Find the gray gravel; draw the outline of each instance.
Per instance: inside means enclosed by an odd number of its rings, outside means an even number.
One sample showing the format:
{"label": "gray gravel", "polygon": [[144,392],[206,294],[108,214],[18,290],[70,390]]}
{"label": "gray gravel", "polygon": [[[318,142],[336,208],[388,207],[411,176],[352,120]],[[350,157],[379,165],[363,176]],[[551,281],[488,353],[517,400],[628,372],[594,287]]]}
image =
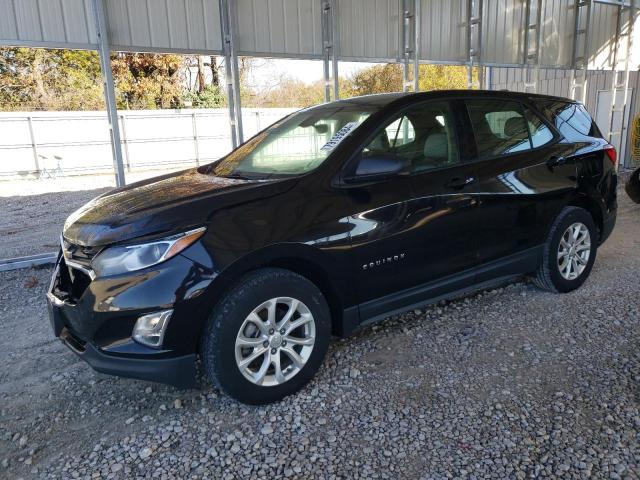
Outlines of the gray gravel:
{"label": "gray gravel", "polygon": [[59,248],[60,236],[64,222],[71,213],[93,198],[109,190],[111,188],[100,188],[88,190],[65,192],[52,192],[35,195],[15,196],[0,196],[0,259],[4,259],[22,256],[53,252]]}
{"label": "gray gravel", "polygon": [[611,239],[601,249],[590,279],[580,290],[563,296],[542,292],[526,281],[386,319],[347,340],[334,340],[319,375],[299,394],[267,407],[248,407],[221,396],[213,389],[182,391],[154,384],[105,376],[95,373],[52,337],[43,300],[50,269],[0,273],[0,478],[276,478],[521,478],[640,478],[640,207],[621,197],[620,221]]}

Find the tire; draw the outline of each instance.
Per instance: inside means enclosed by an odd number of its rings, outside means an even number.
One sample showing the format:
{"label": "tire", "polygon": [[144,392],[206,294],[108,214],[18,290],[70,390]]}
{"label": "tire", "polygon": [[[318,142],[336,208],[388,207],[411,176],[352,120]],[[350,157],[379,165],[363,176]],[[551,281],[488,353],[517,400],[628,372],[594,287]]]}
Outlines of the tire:
{"label": "tire", "polygon": [[[577,207],[565,207],[554,221],[544,245],[542,262],[535,274],[533,281],[539,288],[554,292],[565,293],[579,288],[588,277],[595,261],[599,239],[599,232],[591,215],[587,210]],[[589,235],[589,248],[588,257],[585,262],[585,243],[580,244],[576,243],[573,251],[566,247],[568,238],[571,243],[573,240],[569,237],[565,237],[568,233],[568,229],[573,228],[572,232],[576,232],[576,225],[582,225]],[[562,247],[562,253],[570,252],[561,258],[560,254],[562,237],[566,240]],[[576,264],[568,265],[565,260],[571,263],[572,254],[576,261]],[[582,227],[579,228],[578,239],[582,238]]]}
{"label": "tire", "polygon": [[[330,312],[325,298],[314,284],[300,275],[284,269],[264,268],[247,274],[215,306],[208,319],[201,338],[200,351],[204,373],[213,384],[226,394],[244,403],[258,405],[277,401],[300,390],[315,374],[321,365],[329,344],[331,332]],[[280,334],[281,327],[285,331],[300,324],[288,334]],[[292,312],[292,318],[285,325],[285,314]],[[297,354],[295,363],[291,350]],[[278,375],[277,364],[281,367]],[[275,318],[276,326],[270,318]]]}
{"label": "tire", "polygon": [[634,203],[640,204],[640,167],[639,169],[634,170],[627,181],[625,186],[625,190],[627,194]]}

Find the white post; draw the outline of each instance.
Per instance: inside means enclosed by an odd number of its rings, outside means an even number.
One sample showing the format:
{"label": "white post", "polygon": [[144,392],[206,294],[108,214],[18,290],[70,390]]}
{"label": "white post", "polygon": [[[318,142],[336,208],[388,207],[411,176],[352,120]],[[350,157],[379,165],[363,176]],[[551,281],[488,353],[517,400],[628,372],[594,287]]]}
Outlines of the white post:
{"label": "white post", "polygon": [[92,3],[98,43],[98,51],[100,62],[109,127],[113,159],[116,182],[116,186],[120,187],[125,185],[125,179],[118,118],[115,97],[114,82],[111,67],[108,34],[103,0],[93,0]]}

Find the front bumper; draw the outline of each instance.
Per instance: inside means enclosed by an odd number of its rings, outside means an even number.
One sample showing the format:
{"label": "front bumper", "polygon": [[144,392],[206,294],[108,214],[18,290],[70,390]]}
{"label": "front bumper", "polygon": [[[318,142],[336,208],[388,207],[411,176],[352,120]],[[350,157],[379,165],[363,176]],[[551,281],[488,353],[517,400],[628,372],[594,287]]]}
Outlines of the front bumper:
{"label": "front bumper", "polygon": [[[88,280],[78,289],[76,284],[83,282],[80,278],[71,279],[79,272],[73,272],[69,277],[64,257],[59,256],[47,296],[49,316],[54,333],[66,346],[98,372],[115,375],[170,384],[179,388],[192,388],[197,386],[196,361],[197,336],[206,311],[203,293],[212,278],[203,268],[187,258],[179,255],[148,270],[125,276]],[[138,316],[172,307],[174,312],[167,328],[162,349],[155,349],[137,343],[130,336]]]}

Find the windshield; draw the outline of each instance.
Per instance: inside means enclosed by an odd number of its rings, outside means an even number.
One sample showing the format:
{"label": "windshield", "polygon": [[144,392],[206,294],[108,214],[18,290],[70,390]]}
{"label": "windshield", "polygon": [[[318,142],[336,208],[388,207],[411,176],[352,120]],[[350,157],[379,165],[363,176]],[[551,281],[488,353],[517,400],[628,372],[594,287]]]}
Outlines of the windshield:
{"label": "windshield", "polygon": [[264,130],[214,165],[213,173],[218,176],[257,178],[266,178],[304,174],[316,168],[325,160],[335,147],[370,115],[376,108],[375,106],[355,105],[345,103],[316,107],[300,111],[287,117]]}

